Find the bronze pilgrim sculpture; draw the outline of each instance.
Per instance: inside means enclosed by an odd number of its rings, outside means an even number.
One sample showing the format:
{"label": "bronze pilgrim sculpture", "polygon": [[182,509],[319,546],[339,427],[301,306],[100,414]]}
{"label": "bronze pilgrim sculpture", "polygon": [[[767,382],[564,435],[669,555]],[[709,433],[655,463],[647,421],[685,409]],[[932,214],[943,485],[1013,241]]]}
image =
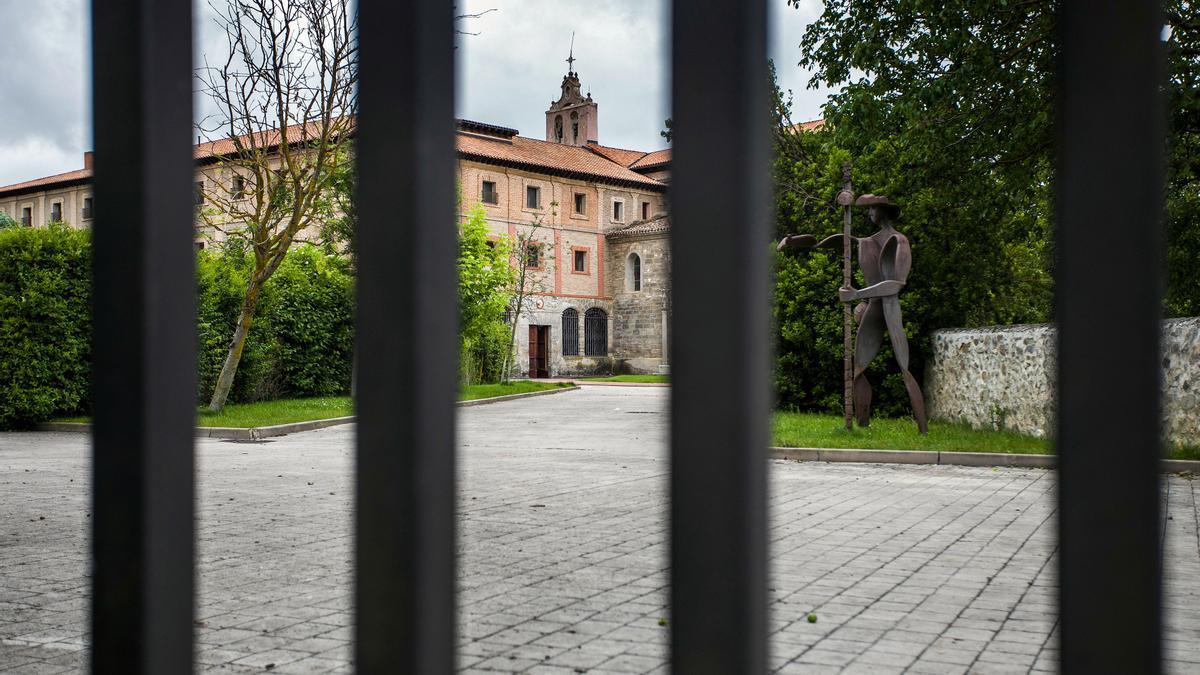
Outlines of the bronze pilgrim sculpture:
{"label": "bronze pilgrim sculpture", "polygon": [[[904,329],[898,295],[905,285],[912,261],[912,253],[908,239],[894,228],[893,221],[899,216],[899,208],[885,196],[865,194],[858,198],[855,205],[867,207],[870,220],[881,229],[866,238],[851,237],[851,242],[857,246],[859,266],[867,286],[861,289],[843,287],[839,289],[839,299],[843,302],[863,301],[853,309],[857,325],[853,364],[853,398],[855,418],[860,426],[868,426],[870,421],[872,390],[865,372],[881,347],[885,326],[902,375],[920,433],[927,433],[927,422],[923,395],[918,383],[909,370],[909,347]],[[789,248],[830,248],[842,250],[845,234],[836,234],[819,241],[811,234],[787,236],[778,244],[779,251]]]}

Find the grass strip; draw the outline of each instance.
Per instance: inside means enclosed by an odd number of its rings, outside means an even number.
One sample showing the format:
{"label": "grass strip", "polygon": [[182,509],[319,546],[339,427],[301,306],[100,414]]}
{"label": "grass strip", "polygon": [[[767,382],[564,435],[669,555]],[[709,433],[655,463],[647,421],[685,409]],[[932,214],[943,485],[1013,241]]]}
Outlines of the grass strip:
{"label": "grass strip", "polygon": [[[201,406],[197,413],[197,427],[208,427],[252,428],[349,416],[354,414],[352,398],[347,396],[300,398],[229,404],[220,413],[214,413]],[[467,386],[459,392],[458,401],[472,400],[569,387],[570,383],[555,382],[551,383],[517,381],[507,384],[488,384]],[[90,422],[90,418],[85,416],[58,418],[55,422]]]}

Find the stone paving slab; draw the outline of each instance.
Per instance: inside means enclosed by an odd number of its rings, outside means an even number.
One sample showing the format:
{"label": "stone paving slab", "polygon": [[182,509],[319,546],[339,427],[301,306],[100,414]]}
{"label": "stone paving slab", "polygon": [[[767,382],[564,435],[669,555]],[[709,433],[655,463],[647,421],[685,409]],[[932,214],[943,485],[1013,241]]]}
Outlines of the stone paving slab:
{"label": "stone paving slab", "polygon": [[[771,460],[771,668],[779,673],[980,673],[1047,672],[1056,670],[1054,472],[1045,470],[948,466],[801,463]],[[561,395],[460,410],[460,664],[463,672],[598,673],[666,673],[667,637],[665,518],[667,389],[590,387]],[[198,671],[206,673],[351,673],[352,606],[350,597],[352,425],[252,443],[198,439],[199,525]],[[86,666],[88,467],[86,437],[78,434],[0,434],[0,673],[75,673]],[[1200,543],[1197,538],[1197,482],[1166,478],[1167,641],[1170,673],[1200,673]]]}

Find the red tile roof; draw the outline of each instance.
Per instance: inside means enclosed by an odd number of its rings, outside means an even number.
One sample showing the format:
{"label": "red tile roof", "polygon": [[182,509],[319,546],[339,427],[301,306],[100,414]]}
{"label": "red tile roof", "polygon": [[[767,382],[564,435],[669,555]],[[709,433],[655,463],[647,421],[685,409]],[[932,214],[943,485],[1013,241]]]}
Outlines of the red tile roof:
{"label": "red tile roof", "polygon": [[606,232],[606,237],[616,239],[646,235],[662,234],[670,231],[670,220],[669,216],[659,216],[648,220],[637,221],[627,226]]}
{"label": "red tile roof", "polygon": [[649,178],[587,148],[556,143],[515,136],[509,140],[471,135],[459,133],[456,144],[459,156],[470,159],[559,175],[589,179],[662,191],[667,187],[665,183]]}
{"label": "red tile roof", "polygon": [[663,149],[646,154],[630,167],[636,171],[643,171],[652,168],[664,166],[670,163],[672,153],[670,149]]}
{"label": "red tile roof", "polygon": [[[592,144],[586,147],[577,147],[516,136],[516,130],[459,119],[456,146],[459,157],[534,171],[662,191],[667,184],[647,177],[628,167],[652,156],[669,156],[669,150],[652,153],[614,148]],[[83,169],[0,187],[0,196],[10,196],[53,188],[86,183],[92,178],[92,169]],[[237,153],[233,139],[220,139],[194,145],[193,156],[200,163],[218,162],[221,157]],[[282,137],[278,129],[240,137],[244,144],[251,140],[261,147],[273,147],[278,145]],[[316,122],[302,126],[294,125],[288,129],[288,142],[297,143],[314,137],[320,132]]]}
{"label": "red tile roof", "polygon": [[669,165],[671,158],[671,149],[666,149],[648,152],[605,146],[592,142],[586,146],[592,151],[635,171],[641,172],[649,168]]}
{"label": "red tile roof", "polygon": [[0,196],[16,196],[24,193],[41,191],[57,187],[63,187],[86,183],[92,178],[92,169],[80,169],[73,171],[49,176],[0,187]]}

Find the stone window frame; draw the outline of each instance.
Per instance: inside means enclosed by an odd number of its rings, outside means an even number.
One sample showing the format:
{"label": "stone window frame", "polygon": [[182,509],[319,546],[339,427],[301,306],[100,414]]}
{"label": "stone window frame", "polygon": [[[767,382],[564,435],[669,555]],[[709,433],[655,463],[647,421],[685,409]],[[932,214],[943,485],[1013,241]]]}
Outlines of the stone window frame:
{"label": "stone window frame", "polygon": [[587,193],[580,191],[573,191],[572,216],[587,218]]}
{"label": "stone window frame", "polygon": [[[23,226],[30,227],[34,227],[34,220],[35,206],[33,202],[27,202],[19,206],[21,216],[18,220]],[[28,217],[26,217],[26,211],[28,211]]]}
{"label": "stone window frame", "polygon": [[533,241],[526,243],[526,255],[528,256],[530,252],[536,251],[536,264],[528,264],[525,270],[535,270],[540,271],[545,269],[545,250],[547,246],[545,242]]}
{"label": "stone window frame", "polygon": [[[547,181],[528,178],[523,178],[520,202],[523,212],[535,214],[544,214],[553,201],[553,185]],[[528,191],[530,187],[538,189],[538,205],[535,209],[528,206]]]}
{"label": "stone window frame", "polygon": [[89,221],[94,219],[94,197],[90,194],[82,194],[79,199],[81,221]]}
{"label": "stone window frame", "polygon": [[644,284],[643,257],[640,252],[631,250],[625,258],[625,288],[626,292],[637,293],[641,292]]}
{"label": "stone window frame", "polygon": [[[581,357],[580,340],[581,331],[579,329],[581,314],[573,307],[566,307],[561,314],[561,330],[562,334],[560,348],[563,357]],[[571,336],[575,337],[573,341],[567,339]]]}
{"label": "stone window frame", "polygon": [[235,201],[244,200],[248,198],[246,192],[246,182],[244,177],[238,174],[234,174],[231,178],[229,191],[231,199]]}
{"label": "stone window frame", "polygon": [[625,215],[625,199],[621,198],[613,198],[612,203],[612,208],[610,211],[610,218],[612,222],[618,223],[622,223],[626,222]]}
{"label": "stone window frame", "polygon": [[611,323],[609,313],[605,308],[598,306],[591,306],[584,313],[584,356],[593,357],[604,357],[610,354],[610,336],[609,331]]}
{"label": "stone window frame", "polygon": [[641,200],[641,220],[648,220],[653,215],[651,211],[652,202],[648,200]]}
{"label": "stone window frame", "polygon": [[[570,246],[572,264],[571,265],[571,274],[583,276],[591,276],[592,272],[591,257],[591,247],[581,246]],[[580,271],[576,270],[575,262],[577,253],[584,253],[584,270]]]}
{"label": "stone window frame", "polygon": [[[54,222],[63,222],[65,214],[65,199],[58,199],[50,202],[49,212],[47,215],[47,224]],[[57,207],[57,214],[58,218],[54,218],[55,212],[55,207]]]}
{"label": "stone window frame", "polygon": [[[488,176],[489,177],[481,177],[480,184],[480,202],[485,205],[490,206],[499,206],[500,202],[500,197],[499,182],[496,178]],[[492,194],[494,201],[487,200],[487,190],[486,188],[489,183],[492,187]]]}

